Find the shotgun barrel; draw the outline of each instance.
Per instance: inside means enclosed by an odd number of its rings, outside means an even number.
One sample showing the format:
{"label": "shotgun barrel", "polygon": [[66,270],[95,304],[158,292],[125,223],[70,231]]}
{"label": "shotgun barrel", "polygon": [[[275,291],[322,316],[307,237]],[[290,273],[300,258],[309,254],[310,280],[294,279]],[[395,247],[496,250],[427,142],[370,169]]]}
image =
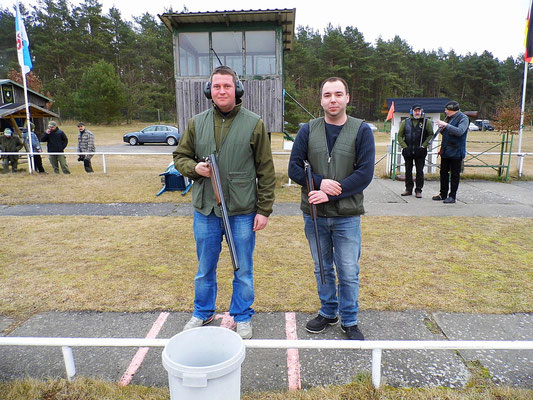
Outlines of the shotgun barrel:
{"label": "shotgun barrel", "polygon": [[[309,203],[310,207],[311,218],[313,221],[317,249],[319,265],[320,278],[323,285],[326,283],[325,274],[323,263],[322,254],[319,235],[318,230],[318,217],[316,207],[316,205]],[[312,173],[312,169],[310,163],[306,160],[304,160],[304,168],[306,176],[306,184],[308,193],[314,190],[314,185]]]}
{"label": "shotgun barrel", "polygon": [[220,174],[215,154],[210,154],[207,159],[210,169],[210,177],[217,203],[220,207],[221,211],[226,240],[228,245],[234,271],[240,270],[239,264],[234,241],[229,220],[229,218],[223,192],[220,178]]}

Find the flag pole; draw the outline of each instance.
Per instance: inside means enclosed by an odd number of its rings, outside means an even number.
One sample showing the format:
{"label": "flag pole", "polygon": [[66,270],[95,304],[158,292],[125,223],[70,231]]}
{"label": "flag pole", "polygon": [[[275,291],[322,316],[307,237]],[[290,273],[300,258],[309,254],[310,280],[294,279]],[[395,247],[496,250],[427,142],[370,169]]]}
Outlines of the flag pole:
{"label": "flag pole", "polygon": [[525,108],[526,90],[527,82],[528,64],[529,64],[526,60],[524,63],[524,70],[523,85],[522,96],[521,109],[520,122],[518,144],[517,152],[518,154],[518,166],[517,164],[518,172],[518,176],[520,177],[522,176],[523,160],[524,156],[521,152],[523,131],[524,121]]}
{"label": "flag pole", "polygon": [[28,101],[27,88],[26,75],[22,69],[21,70],[23,78],[24,90],[25,101],[26,115],[26,119],[27,131],[26,131],[29,143],[29,148],[30,156],[28,160],[28,165],[29,173],[32,174],[34,170],[34,159],[32,139],[32,133],[30,119],[29,105]]}

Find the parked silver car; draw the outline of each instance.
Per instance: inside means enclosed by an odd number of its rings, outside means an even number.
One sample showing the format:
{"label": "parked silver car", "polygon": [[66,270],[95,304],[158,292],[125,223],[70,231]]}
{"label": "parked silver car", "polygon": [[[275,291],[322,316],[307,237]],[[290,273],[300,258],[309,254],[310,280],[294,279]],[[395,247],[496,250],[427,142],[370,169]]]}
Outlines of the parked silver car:
{"label": "parked silver car", "polygon": [[177,145],[181,137],[178,128],[168,125],[151,125],[139,131],[128,133],[123,136],[123,141],[133,146],[138,144],[141,145],[147,143],[166,143],[170,146],[174,146]]}

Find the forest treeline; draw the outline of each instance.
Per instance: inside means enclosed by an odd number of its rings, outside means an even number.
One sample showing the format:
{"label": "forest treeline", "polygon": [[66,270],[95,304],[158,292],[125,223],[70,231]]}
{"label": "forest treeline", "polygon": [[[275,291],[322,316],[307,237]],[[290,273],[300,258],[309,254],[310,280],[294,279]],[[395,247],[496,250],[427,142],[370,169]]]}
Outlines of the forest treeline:
{"label": "forest treeline", "polygon": [[[123,19],[120,10],[114,7],[105,12],[98,0],[84,0],[77,6],[66,0],[41,0],[34,6],[21,8],[29,38],[34,68],[29,80],[33,88],[54,99],[53,110],[60,113],[62,118],[77,119],[100,123],[138,119],[152,121],[158,119],[176,121],[172,35],[157,16],[146,13],[129,21]],[[299,26],[295,33],[294,49],[285,55],[285,89],[314,116],[320,111],[318,88],[324,78],[332,75],[342,77],[348,82],[351,92],[349,113],[372,121],[385,118],[385,99],[392,97],[446,97],[459,101],[463,110],[477,110],[482,118],[493,118],[498,107],[506,101],[520,99],[524,62],[522,57],[501,60],[472,44],[472,53],[460,56],[453,51],[414,51],[406,41],[397,36],[391,40],[378,39],[373,43],[368,42],[356,27],[341,28],[330,25],[322,33],[311,27]],[[0,78],[17,78],[18,67],[15,43],[15,15],[14,6],[0,9]],[[294,127],[299,122],[309,119],[309,115],[287,97],[285,101],[286,118]],[[532,82],[528,90],[528,106],[533,93]]]}

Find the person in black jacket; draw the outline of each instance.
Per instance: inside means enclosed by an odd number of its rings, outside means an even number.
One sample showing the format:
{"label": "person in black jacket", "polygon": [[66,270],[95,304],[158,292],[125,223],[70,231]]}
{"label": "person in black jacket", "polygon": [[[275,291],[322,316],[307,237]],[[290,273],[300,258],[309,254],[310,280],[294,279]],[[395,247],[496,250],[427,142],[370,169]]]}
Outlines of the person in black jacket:
{"label": "person in black jacket", "polygon": [[462,162],[466,155],[466,143],[469,126],[469,120],[467,116],[459,110],[459,104],[455,101],[450,101],[445,107],[445,112],[448,122],[442,121],[437,121],[439,128],[442,128],[442,138],[440,154],[441,156],[440,181],[440,193],[432,197],[433,200],[442,201],[446,204],[452,204],[456,202],[456,195],[460,180],[460,175],[462,166]]}
{"label": "person in black jacket", "polygon": [[[47,142],[47,151],[53,153],[63,153],[68,143],[68,139],[64,132],[58,128],[56,121],[49,121],[48,128],[45,134],[42,139],[42,142]],[[61,154],[62,155],[49,155],[49,160],[56,174],[59,174],[58,162],[64,174],[70,174],[65,155]]]}
{"label": "person in black jacket", "polygon": [[398,134],[398,141],[402,149],[402,154],[405,161],[405,191],[400,195],[405,196],[412,195],[414,185],[412,173],[413,163],[416,165],[416,181],[415,194],[417,198],[422,198],[422,190],[424,183],[424,166],[427,153],[427,146],[433,135],[433,130],[431,122],[426,119],[421,104],[416,104],[412,106],[410,113],[411,117],[403,120],[400,126]]}

